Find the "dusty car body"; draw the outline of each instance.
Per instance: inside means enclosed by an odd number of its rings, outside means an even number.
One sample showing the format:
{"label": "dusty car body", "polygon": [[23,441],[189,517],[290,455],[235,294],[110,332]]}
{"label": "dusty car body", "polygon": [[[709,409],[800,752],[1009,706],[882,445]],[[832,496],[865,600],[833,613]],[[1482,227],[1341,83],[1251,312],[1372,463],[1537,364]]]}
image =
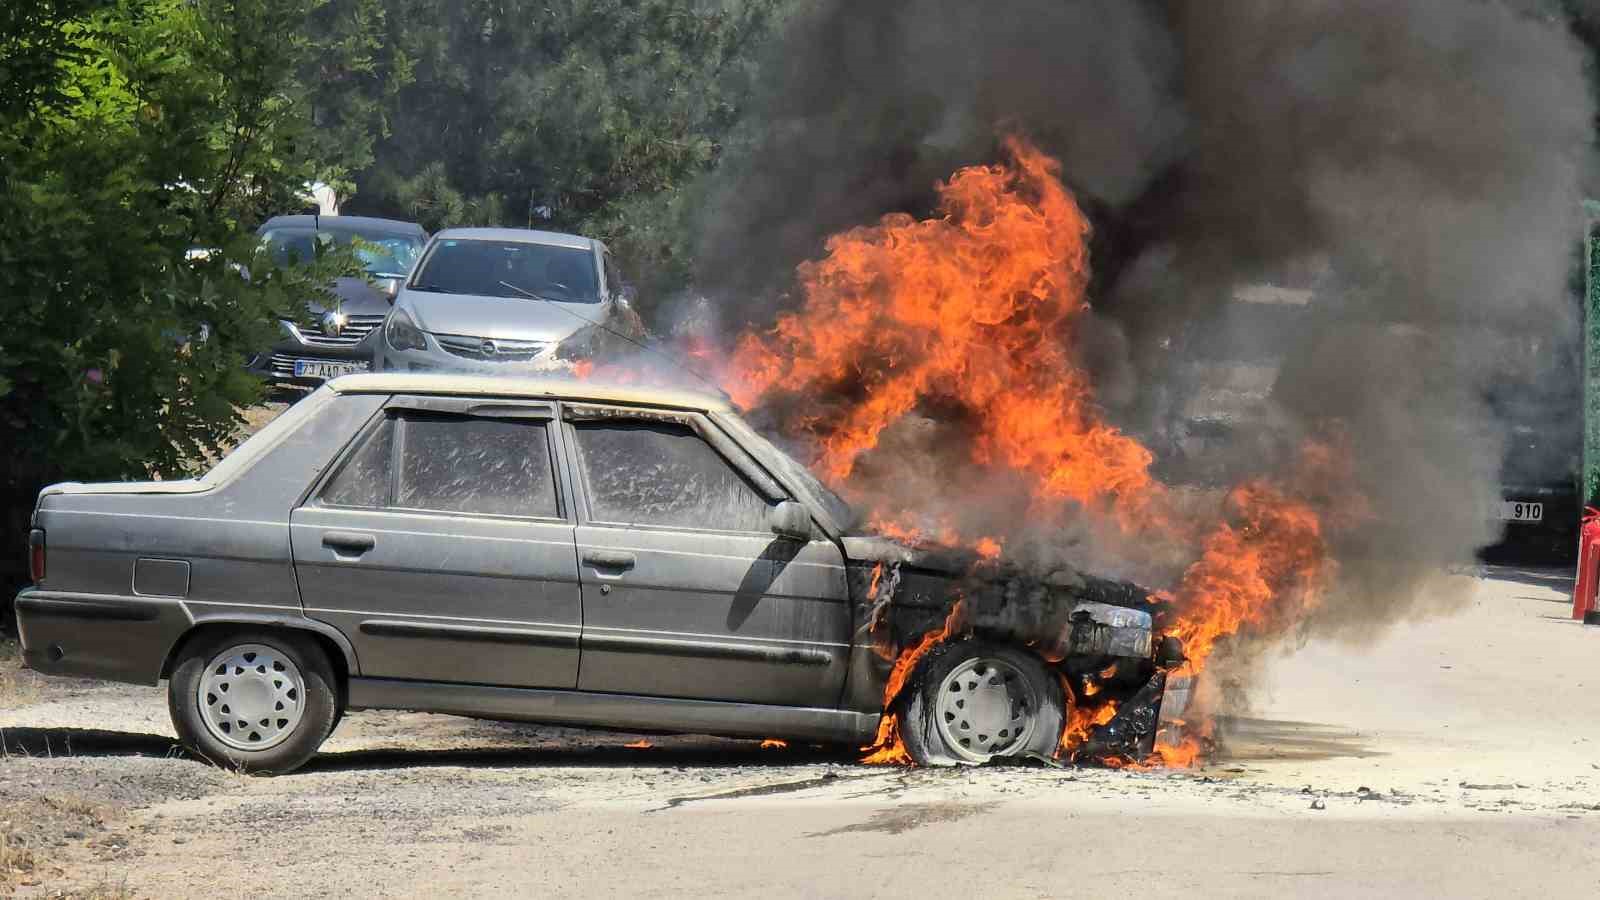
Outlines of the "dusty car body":
{"label": "dusty car body", "polygon": [[189,748],[219,763],[266,772],[289,771],[309,758],[346,709],[403,709],[620,729],[861,743],[872,739],[884,714],[885,685],[900,653],[946,619],[957,593],[972,607],[970,639],[945,642],[939,689],[989,718],[955,719],[923,735],[976,742],[949,760],[967,763],[1054,747],[1061,725],[1061,689],[1107,671],[1107,696],[1149,695],[1125,750],[1148,753],[1160,696],[1162,642],[1152,640],[1152,606],[1139,588],[1063,569],[1036,578],[852,533],[848,507],[748,426],[723,398],[668,390],[470,376],[371,374],[335,379],[292,407],[199,479],[156,483],[60,484],[42,491],[31,524],[36,583],[15,600],[25,665],[43,673],[153,684],[167,678],[173,720]]}

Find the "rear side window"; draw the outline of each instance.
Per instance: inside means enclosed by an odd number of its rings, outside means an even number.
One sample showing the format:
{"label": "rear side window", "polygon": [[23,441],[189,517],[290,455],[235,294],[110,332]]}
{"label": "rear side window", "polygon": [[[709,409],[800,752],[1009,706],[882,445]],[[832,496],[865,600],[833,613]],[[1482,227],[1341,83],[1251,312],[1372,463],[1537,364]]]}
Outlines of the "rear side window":
{"label": "rear side window", "polygon": [[[546,422],[410,413],[383,423],[357,448],[321,495],[324,505],[368,508],[389,507],[417,510],[526,517],[560,517]],[[394,466],[395,442],[399,443],[399,471]]]}
{"label": "rear side window", "polygon": [[395,505],[399,508],[509,516],[559,517],[546,423],[526,420],[407,416],[404,420],[400,470],[396,486]]}
{"label": "rear side window", "polygon": [[388,506],[392,476],[391,468],[394,422],[386,419],[365,441],[348,460],[322,494],[323,504],[337,506],[374,508]]}
{"label": "rear side window", "polygon": [[586,481],[591,515],[596,521],[621,524],[670,526],[727,531],[768,533],[768,503],[747,480],[687,425],[650,421],[602,420],[573,423],[580,460]]}

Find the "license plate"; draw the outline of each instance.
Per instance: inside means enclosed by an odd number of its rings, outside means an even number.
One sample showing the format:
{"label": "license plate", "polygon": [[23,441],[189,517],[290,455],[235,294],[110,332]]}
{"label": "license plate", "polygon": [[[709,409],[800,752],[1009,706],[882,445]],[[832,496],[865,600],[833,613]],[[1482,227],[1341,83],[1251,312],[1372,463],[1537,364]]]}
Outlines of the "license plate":
{"label": "license plate", "polygon": [[1505,521],[1520,522],[1541,522],[1543,513],[1542,502],[1502,501],[1500,508],[1500,518]]}
{"label": "license plate", "polygon": [[332,379],[345,375],[368,371],[371,365],[366,362],[336,362],[305,360],[301,359],[294,362],[294,374],[296,378],[311,378]]}

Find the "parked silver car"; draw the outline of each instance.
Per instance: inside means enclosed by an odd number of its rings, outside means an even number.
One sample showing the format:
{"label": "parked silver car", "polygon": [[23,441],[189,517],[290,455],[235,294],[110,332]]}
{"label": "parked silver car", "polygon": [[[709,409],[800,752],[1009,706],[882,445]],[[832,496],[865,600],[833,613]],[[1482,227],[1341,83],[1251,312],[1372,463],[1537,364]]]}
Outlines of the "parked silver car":
{"label": "parked silver car", "polygon": [[943,623],[958,592],[970,603],[970,629],[926,654],[890,710],[919,762],[972,762],[1056,749],[1068,695],[1127,701],[1106,734],[1120,754],[1149,753],[1168,667],[1182,659],[1169,638],[1152,646],[1152,604],[1138,587],[1062,569],[1032,584],[993,567],[975,580],[975,557],[924,553],[855,531],[851,509],[743,421],[722,398],[676,391],[484,377],[390,374],[345,376],[309,394],[196,481],[55,485],[41,492],[29,535],[35,584],[15,600],[25,664],[43,673],[167,685],[171,716],[186,747],[222,765],[274,774],[307,762],[347,709],[406,709],[607,728],[863,743],[877,732],[893,660]]}
{"label": "parked silver car", "polygon": [[400,289],[374,352],[377,371],[444,371],[502,373],[515,369],[534,370],[547,365],[559,347],[579,357],[609,328],[619,309],[627,307],[622,279],[603,243],[580,236],[531,230],[465,228],[442,231],[431,240],[412,276]]}

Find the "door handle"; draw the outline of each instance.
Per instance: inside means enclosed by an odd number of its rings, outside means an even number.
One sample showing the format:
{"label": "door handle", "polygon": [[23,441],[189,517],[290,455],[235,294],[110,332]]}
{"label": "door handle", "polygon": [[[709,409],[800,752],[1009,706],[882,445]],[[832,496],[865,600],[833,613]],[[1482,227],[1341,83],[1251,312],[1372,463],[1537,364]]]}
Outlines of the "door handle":
{"label": "door handle", "polygon": [[358,556],[374,549],[376,543],[374,535],[361,533],[338,531],[323,532],[321,540],[323,546],[332,549],[337,553],[349,554]]}
{"label": "door handle", "polygon": [[581,558],[584,563],[597,569],[612,570],[618,572],[629,570],[636,564],[636,555],[627,552],[594,550],[585,550]]}

